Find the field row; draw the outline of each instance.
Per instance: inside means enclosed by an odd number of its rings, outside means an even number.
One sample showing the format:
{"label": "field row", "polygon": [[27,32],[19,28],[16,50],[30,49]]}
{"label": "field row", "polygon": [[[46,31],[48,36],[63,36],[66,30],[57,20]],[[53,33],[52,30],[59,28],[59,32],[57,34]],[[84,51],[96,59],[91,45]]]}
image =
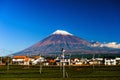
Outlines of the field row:
{"label": "field row", "polygon": [[[20,66],[16,65],[14,66],[9,66],[9,70],[8,68],[7,70],[8,66],[0,66],[0,78],[7,78],[5,79],[10,78],[36,78],[34,79],[41,78],[62,78],[63,76],[63,67],[61,66],[44,66],[40,67],[39,65],[37,66]],[[120,74],[119,76],[120,70],[120,66],[66,66],[65,69],[65,77],[68,78],[80,78],[82,79],[87,78],[85,79],[90,78],[96,79],[97,78],[99,80],[101,78],[105,79],[109,78],[112,79],[114,78],[114,80],[115,80],[116,77],[118,79],[120,79]]]}

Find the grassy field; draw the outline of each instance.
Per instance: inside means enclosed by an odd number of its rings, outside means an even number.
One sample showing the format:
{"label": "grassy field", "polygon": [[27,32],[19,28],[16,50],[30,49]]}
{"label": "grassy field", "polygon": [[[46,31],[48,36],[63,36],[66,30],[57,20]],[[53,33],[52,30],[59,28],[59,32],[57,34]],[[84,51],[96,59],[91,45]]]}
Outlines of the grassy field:
{"label": "grassy field", "polygon": [[28,66],[30,67],[26,66],[10,65],[8,71],[8,66],[0,66],[0,79],[3,80],[34,80],[32,79],[37,80],[49,80],[47,79],[52,80],[120,80],[120,66],[94,66],[94,69],[93,66],[66,66],[65,68],[66,78],[63,79],[62,76],[63,76],[62,71],[62,67],[58,66],[43,66],[42,68],[42,72],[40,75],[40,68],[39,64],[38,66]]}

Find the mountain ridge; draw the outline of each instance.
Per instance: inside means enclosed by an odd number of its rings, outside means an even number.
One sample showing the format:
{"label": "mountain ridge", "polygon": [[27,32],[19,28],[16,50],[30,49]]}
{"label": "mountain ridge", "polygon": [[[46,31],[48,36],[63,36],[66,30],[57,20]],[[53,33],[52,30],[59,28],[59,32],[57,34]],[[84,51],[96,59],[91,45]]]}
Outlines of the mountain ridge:
{"label": "mountain ridge", "polygon": [[[66,53],[70,53],[72,54],[77,53],[81,54],[79,53],[91,53],[89,54],[96,53],[115,53],[120,51],[113,51],[117,49],[113,49],[105,47],[98,47],[100,46],[96,44],[100,44],[98,43],[92,43],[86,40],[73,35],[73,34],[70,33],[66,31],[60,30],[58,30],[54,32],[50,35],[44,39],[40,41],[28,48],[24,50],[17,53],[15,54],[18,55],[26,55],[28,54],[33,55],[37,55],[41,54],[45,55],[49,54],[56,53],[56,54],[61,52],[61,50],[63,47],[66,51]],[[94,46],[92,45],[94,44]]]}

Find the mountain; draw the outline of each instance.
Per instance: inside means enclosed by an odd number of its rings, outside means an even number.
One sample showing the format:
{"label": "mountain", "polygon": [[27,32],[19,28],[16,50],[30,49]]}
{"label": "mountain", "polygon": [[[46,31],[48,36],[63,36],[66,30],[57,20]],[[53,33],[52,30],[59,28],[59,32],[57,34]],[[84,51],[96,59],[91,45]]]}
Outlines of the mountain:
{"label": "mountain", "polygon": [[58,30],[54,32],[49,36],[41,41],[40,41],[37,43],[26,49],[15,54],[16,55],[28,55],[26,54],[33,55],[38,55],[40,54],[47,55],[61,53],[61,50],[62,48],[66,50],[66,53],[76,54],[85,53],[99,53],[116,52],[116,50],[114,49],[109,48],[105,47],[93,46],[94,45],[98,45],[101,43],[93,43],[81,38],[77,37],[70,33],[66,31],[60,30]]}

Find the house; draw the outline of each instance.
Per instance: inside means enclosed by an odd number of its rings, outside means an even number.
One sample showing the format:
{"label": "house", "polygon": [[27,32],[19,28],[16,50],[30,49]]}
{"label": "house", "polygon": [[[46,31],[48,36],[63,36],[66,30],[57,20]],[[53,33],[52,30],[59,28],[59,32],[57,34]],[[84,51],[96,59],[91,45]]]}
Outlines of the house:
{"label": "house", "polygon": [[72,59],[71,62],[72,65],[82,65],[84,62],[83,58],[81,61],[79,58],[74,58],[76,59]]}
{"label": "house", "polygon": [[114,58],[116,59],[116,64],[119,65],[120,65],[120,58],[118,57]]}
{"label": "house", "polygon": [[103,63],[103,58],[94,58],[86,60],[88,65],[99,65]]}
{"label": "house", "polygon": [[46,60],[44,57],[40,56],[39,56],[34,60],[32,61],[32,65],[36,65],[36,64],[45,62]]}
{"label": "house", "polygon": [[104,64],[107,65],[116,65],[116,59],[110,58],[105,58],[104,60]]}
{"label": "house", "polygon": [[59,56],[61,57],[57,57],[55,60],[57,65],[62,65],[64,62],[64,65],[70,65],[70,58],[66,57],[65,56],[63,60],[63,57]]}
{"label": "house", "polygon": [[92,65],[96,65],[100,64],[100,61],[96,60],[93,60],[89,61],[89,64]]}
{"label": "house", "polygon": [[30,58],[26,56],[13,56],[12,62],[13,64],[24,65],[29,65]]}
{"label": "house", "polygon": [[50,60],[47,60],[47,63],[50,65],[55,65],[56,64],[56,60],[52,59],[48,59]]}

